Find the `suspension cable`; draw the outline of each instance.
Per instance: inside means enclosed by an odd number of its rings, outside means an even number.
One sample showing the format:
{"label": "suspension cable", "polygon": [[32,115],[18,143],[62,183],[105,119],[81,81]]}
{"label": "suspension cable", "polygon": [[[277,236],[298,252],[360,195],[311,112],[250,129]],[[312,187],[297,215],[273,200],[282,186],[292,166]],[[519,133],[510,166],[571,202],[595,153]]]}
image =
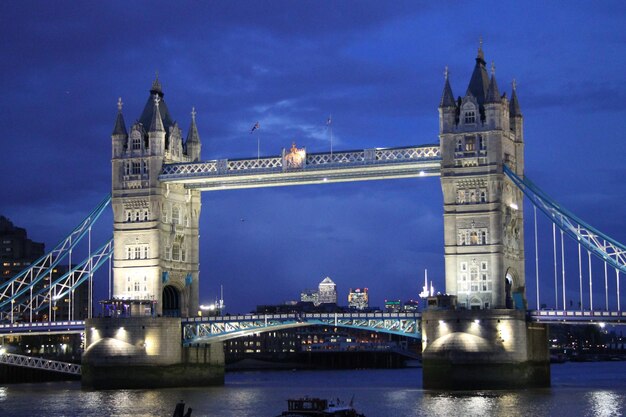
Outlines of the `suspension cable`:
{"label": "suspension cable", "polygon": [[565,261],[564,240],[564,234],[563,230],[560,231],[561,237],[561,255],[562,277],[562,281],[563,303],[563,310],[567,310],[566,296],[565,277]]}
{"label": "suspension cable", "polygon": [[[603,262],[604,266],[605,295],[605,308],[607,312],[609,310],[608,301],[608,267],[607,262]],[[606,241],[604,241],[604,245],[606,248]]]}
{"label": "suspension cable", "polygon": [[553,241],[553,249],[554,271],[554,278],[555,300],[555,309],[559,310],[558,309],[558,282],[557,263],[557,259],[556,236],[556,227],[555,223],[552,223]]}
{"label": "suspension cable", "polygon": [[587,257],[589,264],[589,310],[593,311],[593,285],[591,282],[591,252],[587,250]]}
{"label": "suspension cable", "polygon": [[539,269],[538,271],[539,265],[538,245],[537,226],[537,211],[536,206],[533,206],[534,210],[534,221],[535,243],[535,259],[536,281],[536,299],[537,307],[536,305],[537,310],[540,310],[540,306],[539,283]]}
{"label": "suspension cable", "polygon": [[579,296],[580,294],[579,308],[581,311],[584,310],[583,298],[582,277],[582,269],[581,250],[581,246],[579,242],[578,244],[578,255],[579,277]]}

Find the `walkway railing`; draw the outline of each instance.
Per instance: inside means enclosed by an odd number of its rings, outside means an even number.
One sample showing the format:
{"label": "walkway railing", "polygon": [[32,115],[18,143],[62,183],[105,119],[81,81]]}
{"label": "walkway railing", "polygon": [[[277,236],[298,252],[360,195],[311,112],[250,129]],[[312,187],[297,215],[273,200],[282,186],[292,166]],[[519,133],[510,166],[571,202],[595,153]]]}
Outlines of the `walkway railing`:
{"label": "walkway railing", "polygon": [[[302,173],[301,180],[307,182],[315,181],[310,176],[316,172],[336,171],[338,175],[341,170],[365,168],[369,171],[373,171],[375,167],[389,167],[389,173],[382,170],[376,174],[363,175],[346,178],[327,176],[327,181],[345,181],[357,179],[372,179],[396,176],[418,176],[422,167],[424,171],[423,175],[439,175],[440,149],[439,145],[425,145],[427,146],[392,148],[379,148],[351,151],[306,154],[304,149],[292,149],[292,153],[283,151],[282,155],[278,156],[229,160],[225,159],[201,162],[169,164],[164,165],[158,179],[163,182],[183,182],[192,189],[199,181],[221,178],[267,174],[288,174],[292,177]],[[412,174],[400,171],[403,164],[413,166]],[[257,181],[255,186],[262,186]]]}
{"label": "walkway railing", "polygon": [[30,368],[64,373],[78,376],[81,375],[81,365],[70,363],[57,361],[36,357],[31,357],[22,355],[0,352],[0,363],[10,365]]}

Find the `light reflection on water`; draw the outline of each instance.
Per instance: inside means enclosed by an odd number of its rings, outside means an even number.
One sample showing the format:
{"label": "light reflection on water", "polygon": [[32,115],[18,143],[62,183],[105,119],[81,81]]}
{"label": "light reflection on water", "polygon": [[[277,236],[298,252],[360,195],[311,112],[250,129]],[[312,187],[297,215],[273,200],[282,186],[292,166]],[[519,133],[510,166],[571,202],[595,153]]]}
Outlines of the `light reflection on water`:
{"label": "light reflection on water", "polygon": [[18,384],[0,388],[0,417],[30,416],[171,416],[176,402],[183,400],[194,409],[192,416],[231,417],[270,417],[278,415],[286,409],[286,400],[307,395],[341,399],[348,402],[354,395],[356,409],[369,417],[397,417],[500,416],[506,417],[527,416],[617,416],[626,414],[626,362],[619,363],[569,364],[553,367],[553,387],[546,389],[507,391],[468,391],[460,392],[426,391],[421,388],[421,369],[336,371],[252,372],[227,374],[225,387],[149,390],[81,391],[79,383]]}
{"label": "light reflection on water", "polygon": [[624,409],[624,395],[620,396],[611,391],[597,391],[595,392],[591,392],[587,395],[591,404],[592,415],[599,417],[604,417],[624,415],[623,413]]}

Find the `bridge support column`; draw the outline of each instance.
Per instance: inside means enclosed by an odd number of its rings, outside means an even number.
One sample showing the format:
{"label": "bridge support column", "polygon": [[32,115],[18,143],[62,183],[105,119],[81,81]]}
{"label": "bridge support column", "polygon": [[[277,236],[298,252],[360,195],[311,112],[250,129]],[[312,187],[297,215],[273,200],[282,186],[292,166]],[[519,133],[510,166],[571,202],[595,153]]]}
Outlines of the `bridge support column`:
{"label": "bridge support column", "polygon": [[548,329],[546,325],[527,322],[524,311],[500,309],[484,310],[451,310],[432,310],[424,312],[422,317],[423,357],[423,385],[425,389],[457,389],[461,390],[482,389],[501,389],[539,387],[546,387],[550,385],[550,368],[547,338]]}
{"label": "bridge support column", "polygon": [[221,343],[189,348],[181,346],[181,322],[180,318],[160,317],[131,317],[129,318],[104,318],[88,319],[85,324],[86,347],[82,360],[82,388],[87,389],[114,389],[149,388],[224,385],[224,358],[223,347]]}

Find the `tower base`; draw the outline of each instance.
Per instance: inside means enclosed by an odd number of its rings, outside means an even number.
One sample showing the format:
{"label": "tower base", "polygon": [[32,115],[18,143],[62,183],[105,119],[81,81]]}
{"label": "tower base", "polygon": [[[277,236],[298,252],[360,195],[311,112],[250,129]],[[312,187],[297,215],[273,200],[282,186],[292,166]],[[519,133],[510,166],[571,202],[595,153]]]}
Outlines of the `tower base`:
{"label": "tower base", "polygon": [[224,356],[222,343],[218,343],[193,347],[183,347],[181,340],[181,322],[180,318],[158,317],[132,317],[130,318],[107,318],[87,319],[86,324],[86,347],[82,360],[82,373],[81,382],[84,389],[124,389],[224,385]]}
{"label": "tower base", "polygon": [[500,309],[502,310],[432,310],[424,312],[422,319],[423,357],[423,385],[425,389],[450,389],[455,390],[500,389],[546,387],[550,386],[550,370],[547,325],[527,323],[524,311]]}

